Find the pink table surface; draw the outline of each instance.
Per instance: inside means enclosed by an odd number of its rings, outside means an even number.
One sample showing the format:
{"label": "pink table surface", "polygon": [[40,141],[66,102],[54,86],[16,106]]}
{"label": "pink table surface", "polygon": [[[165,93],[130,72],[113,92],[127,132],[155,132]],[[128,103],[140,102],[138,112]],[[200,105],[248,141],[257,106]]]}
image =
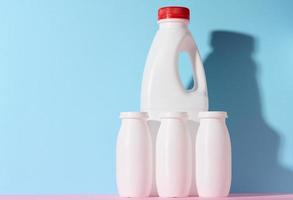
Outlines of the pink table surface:
{"label": "pink table surface", "polygon": [[214,200],[293,200],[293,194],[233,194],[228,197],[224,198],[201,198],[197,197],[179,198],[161,198],[157,197],[143,198],[121,198],[117,196],[111,195],[42,195],[0,195],[0,200],[121,200],[125,199],[138,200],[172,200],[176,199],[185,200],[201,200],[205,199]]}

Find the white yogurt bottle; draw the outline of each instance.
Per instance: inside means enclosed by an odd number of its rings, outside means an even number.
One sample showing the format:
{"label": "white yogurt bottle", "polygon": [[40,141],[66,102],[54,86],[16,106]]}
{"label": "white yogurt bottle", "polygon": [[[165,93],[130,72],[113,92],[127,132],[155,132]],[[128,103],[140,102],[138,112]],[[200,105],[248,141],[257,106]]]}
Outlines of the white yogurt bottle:
{"label": "white yogurt bottle", "polygon": [[[189,23],[189,9],[184,7],[164,7],[159,9],[158,14],[158,29],[149,51],[145,66],[143,77],[141,93],[141,110],[149,113],[150,118],[149,122],[152,136],[153,143],[154,143],[160,123],[160,113],[165,112],[187,112],[189,117],[189,127],[193,144],[194,143],[199,122],[197,116],[199,111],[208,111],[208,99],[205,73],[198,50],[188,27]],[[186,90],[180,80],[178,65],[179,55],[184,52],[188,53],[192,65],[193,77],[195,83],[193,89]],[[195,182],[193,181],[190,190],[190,195],[197,195]],[[155,183],[151,194],[156,195]],[[193,171],[192,180],[195,180],[194,176],[195,172]],[[193,159],[193,170],[195,164]]]}
{"label": "white yogurt bottle", "polygon": [[152,146],[151,138],[149,129],[146,121],[148,117],[147,113],[141,112],[123,112],[120,114],[121,120],[121,127],[119,131],[117,142],[116,151],[116,180],[117,184],[118,192],[121,197],[146,197],[150,195],[152,184],[153,167]]}
{"label": "white yogurt bottle", "polygon": [[161,125],[157,136],[156,147],[156,180],[157,190],[160,197],[185,197],[189,195],[190,187],[192,179],[192,147],[190,135],[187,128],[186,123],[187,117],[187,113],[183,112],[169,112],[161,115]]}
{"label": "white yogurt bottle", "polygon": [[196,142],[196,180],[198,193],[200,197],[226,197],[229,193],[231,182],[231,145],[230,138],[228,130],[226,126],[225,119],[227,116],[227,112],[200,112],[199,115],[200,120],[200,124],[197,135]]}

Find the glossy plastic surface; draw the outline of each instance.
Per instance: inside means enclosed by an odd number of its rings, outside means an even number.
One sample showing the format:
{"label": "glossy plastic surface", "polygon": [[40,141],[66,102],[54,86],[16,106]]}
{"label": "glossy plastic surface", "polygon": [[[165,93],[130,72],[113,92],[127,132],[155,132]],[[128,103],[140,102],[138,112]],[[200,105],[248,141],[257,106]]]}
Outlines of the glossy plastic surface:
{"label": "glossy plastic surface", "polygon": [[119,131],[117,142],[116,153],[116,174],[118,191],[120,196],[125,197],[146,197],[150,195],[152,184],[153,165],[152,150],[152,145],[150,133],[146,120],[146,113],[121,113],[122,122],[121,123],[121,127]]}
{"label": "glossy plastic surface", "polygon": [[[165,116],[161,120],[161,125],[158,134],[156,144],[156,179],[157,189],[159,196],[164,197],[185,197],[189,195],[190,188],[192,179],[192,150],[190,134],[187,127],[186,120],[186,116],[182,113],[175,113],[172,115],[168,113],[169,118]],[[180,115],[183,116],[180,119]]]}
{"label": "glossy plastic surface", "polygon": [[225,123],[225,117],[228,115],[224,112],[204,112],[199,114],[200,120],[200,124],[196,140],[196,178],[197,188],[199,196],[204,197],[223,197],[228,195],[230,190],[231,182],[231,144],[228,130]]}

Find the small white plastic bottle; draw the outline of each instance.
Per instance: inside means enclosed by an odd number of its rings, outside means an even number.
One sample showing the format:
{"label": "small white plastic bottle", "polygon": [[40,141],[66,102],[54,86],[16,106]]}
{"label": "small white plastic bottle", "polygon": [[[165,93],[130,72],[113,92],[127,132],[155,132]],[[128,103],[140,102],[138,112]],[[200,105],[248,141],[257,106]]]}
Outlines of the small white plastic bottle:
{"label": "small white plastic bottle", "polygon": [[196,140],[196,180],[198,193],[200,197],[226,197],[229,193],[231,182],[231,145],[229,133],[225,123],[225,119],[227,116],[227,112],[200,112],[199,115],[200,120],[200,124]]}
{"label": "small white plastic bottle", "polygon": [[187,128],[186,123],[187,117],[187,113],[183,112],[169,112],[161,115],[161,125],[158,132],[156,144],[156,180],[157,190],[160,197],[187,197],[189,194],[192,178],[192,149],[190,135]]}
{"label": "small white plastic bottle", "polygon": [[152,143],[149,129],[146,121],[148,117],[147,113],[143,112],[123,112],[120,114],[121,122],[121,127],[119,131],[117,142],[116,151],[116,183],[117,181],[118,192],[121,197],[148,197],[150,194],[152,186],[153,165],[152,148]]}

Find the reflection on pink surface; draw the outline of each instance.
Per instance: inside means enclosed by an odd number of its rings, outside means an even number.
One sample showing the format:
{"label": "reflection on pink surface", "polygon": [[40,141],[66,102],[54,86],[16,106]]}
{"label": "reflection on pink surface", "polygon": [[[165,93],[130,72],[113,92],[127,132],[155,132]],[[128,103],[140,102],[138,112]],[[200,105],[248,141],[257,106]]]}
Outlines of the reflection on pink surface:
{"label": "reflection on pink surface", "polygon": [[35,195],[0,195],[0,200],[123,200],[127,199],[136,200],[172,200],[176,199],[185,200],[236,200],[293,200],[293,194],[232,194],[228,197],[222,198],[201,198],[197,197],[177,198],[161,198],[157,197],[143,198],[122,198],[117,196],[109,195],[47,195],[43,196]]}

